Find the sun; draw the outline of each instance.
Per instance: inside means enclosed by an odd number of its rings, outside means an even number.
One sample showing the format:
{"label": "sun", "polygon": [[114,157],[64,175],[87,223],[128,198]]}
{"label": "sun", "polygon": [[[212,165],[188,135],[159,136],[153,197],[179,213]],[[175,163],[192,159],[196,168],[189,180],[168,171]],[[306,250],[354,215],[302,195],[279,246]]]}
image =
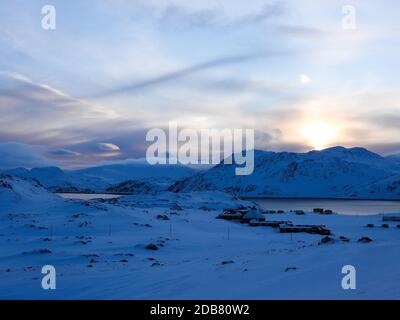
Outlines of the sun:
{"label": "sun", "polygon": [[311,145],[315,150],[321,150],[327,147],[331,143],[336,136],[336,130],[330,125],[322,123],[311,123],[305,125],[303,129],[303,137],[307,140],[307,144]]}

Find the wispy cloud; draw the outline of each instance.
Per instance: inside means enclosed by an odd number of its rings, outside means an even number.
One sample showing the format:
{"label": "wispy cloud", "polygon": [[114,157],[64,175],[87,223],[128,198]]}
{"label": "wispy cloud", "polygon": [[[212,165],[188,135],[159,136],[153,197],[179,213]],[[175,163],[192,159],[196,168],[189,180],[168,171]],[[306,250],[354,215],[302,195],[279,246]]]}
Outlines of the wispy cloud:
{"label": "wispy cloud", "polygon": [[79,156],[80,154],[80,153],[67,149],[62,148],[58,148],[56,149],[50,150],[48,153],[51,155],[61,157],[72,157]]}
{"label": "wispy cloud", "polygon": [[315,37],[329,36],[330,32],[314,27],[307,26],[297,25],[282,24],[275,27],[275,31],[276,29],[280,34],[285,35],[296,37],[309,37],[309,38],[313,37],[315,41]]}
{"label": "wispy cloud", "polygon": [[121,94],[132,93],[141,89],[144,89],[186,77],[198,72],[210,69],[222,67],[224,66],[238,64],[265,58],[287,54],[289,52],[274,51],[267,52],[248,54],[242,54],[223,57],[211,60],[167,73],[144,81],[134,82],[130,84],[116,88],[100,94],[94,97],[98,98]]}

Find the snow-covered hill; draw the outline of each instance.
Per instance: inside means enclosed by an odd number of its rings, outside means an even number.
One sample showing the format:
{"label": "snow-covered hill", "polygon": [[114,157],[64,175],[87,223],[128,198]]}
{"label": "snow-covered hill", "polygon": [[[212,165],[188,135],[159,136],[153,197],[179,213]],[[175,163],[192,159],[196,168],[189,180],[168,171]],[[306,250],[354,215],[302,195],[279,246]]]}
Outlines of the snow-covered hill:
{"label": "snow-covered hill", "polygon": [[351,148],[336,147],[318,151],[313,151],[306,153],[298,153],[255,151],[255,166],[253,174],[246,176],[235,176],[235,164],[229,165],[221,164],[205,172],[201,172],[193,177],[180,181],[171,186],[170,191],[181,192],[208,190],[218,190],[230,192],[243,196],[265,197],[340,198],[387,199],[400,199],[400,165],[387,158],[378,155],[362,148]]}
{"label": "snow-covered hill", "polygon": [[50,193],[43,186],[38,180],[30,178],[24,178],[10,175],[0,174],[0,192],[1,208],[4,212],[8,207],[16,205],[23,204],[29,207],[30,206],[48,202],[55,201],[59,199],[59,197]]}

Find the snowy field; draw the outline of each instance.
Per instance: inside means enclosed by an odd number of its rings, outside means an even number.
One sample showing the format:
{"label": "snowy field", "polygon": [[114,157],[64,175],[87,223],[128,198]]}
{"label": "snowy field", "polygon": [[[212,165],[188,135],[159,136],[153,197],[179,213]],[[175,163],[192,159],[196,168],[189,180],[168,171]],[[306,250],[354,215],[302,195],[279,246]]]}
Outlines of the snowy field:
{"label": "snowy field", "polygon": [[[240,200],[224,193],[216,192],[168,193],[129,196],[108,200],[66,200],[50,193],[33,181],[7,176],[0,176],[0,299],[254,299],[400,299],[400,230],[397,226],[400,222],[386,222],[390,228],[382,228],[382,215],[359,216],[323,215],[307,212],[303,216],[290,212],[279,214],[265,214],[266,220],[288,220],[300,224],[323,224],[332,231],[334,243],[319,243],[324,236],[303,233],[284,234],[271,227],[251,227],[245,224],[215,218],[227,208],[254,207],[254,203]],[[45,265],[54,265],[57,272],[57,290],[43,290],[41,286],[41,268]],[[353,265],[356,269],[357,290],[342,290],[341,281],[344,276],[341,272],[343,265]],[[368,243],[358,242],[361,237],[370,237],[373,241]],[[340,241],[340,235],[349,238],[350,242]],[[374,224],[374,228],[367,228],[366,224]]]}

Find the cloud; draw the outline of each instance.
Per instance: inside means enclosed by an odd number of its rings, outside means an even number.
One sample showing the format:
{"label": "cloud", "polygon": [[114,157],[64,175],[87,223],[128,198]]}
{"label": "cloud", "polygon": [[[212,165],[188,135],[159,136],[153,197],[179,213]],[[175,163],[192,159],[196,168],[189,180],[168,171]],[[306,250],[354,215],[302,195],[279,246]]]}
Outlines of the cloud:
{"label": "cloud", "polygon": [[19,141],[20,139],[29,144],[35,144],[39,141],[50,146],[55,143],[58,145],[65,145],[88,139],[89,133],[92,130],[116,117],[116,115],[113,111],[70,96],[60,90],[44,84],[36,83],[23,75],[15,73],[0,72],[0,137],[8,137],[11,141],[13,136]]}
{"label": "cloud", "polygon": [[241,94],[251,94],[254,98],[262,95],[264,104],[268,98],[268,100],[274,99],[283,100],[296,100],[301,99],[304,94],[303,92],[297,92],[296,87],[289,83],[276,81],[271,76],[271,79],[264,77],[244,77],[236,76],[232,77],[226,76],[213,78],[208,76],[203,77],[198,77],[191,82],[193,88],[198,88],[210,94],[216,93],[221,94],[235,95],[237,96]]}
{"label": "cloud", "polygon": [[362,119],[363,121],[367,122],[372,126],[379,127],[383,129],[393,129],[398,130],[400,125],[400,117],[399,113],[394,111],[392,112],[376,110],[376,111],[372,112],[368,112],[362,115],[358,116],[358,120]]}
{"label": "cloud", "polygon": [[280,16],[282,16],[285,12],[285,6],[283,2],[284,1],[274,1],[276,2],[264,4],[259,11],[251,13],[240,18],[236,20],[236,24],[250,24],[262,22],[268,19],[273,18]]}
{"label": "cloud", "polygon": [[309,37],[314,39],[317,37],[329,35],[329,32],[314,27],[310,27],[301,25],[280,25],[275,28],[280,34],[289,36],[298,37]]}
{"label": "cloud", "polygon": [[237,64],[259,59],[285,54],[288,52],[272,51],[270,52],[266,52],[247,54],[243,54],[227,56],[211,60],[185,68],[170,72],[148,80],[132,83],[106,92],[98,95],[97,98],[127,93],[133,93],[138,90],[158,85],[179,79],[204,70],[216,68],[228,65]]}
{"label": "cloud", "polygon": [[367,143],[363,146],[371,151],[379,154],[385,156],[397,154],[400,154],[400,142],[389,143],[381,142],[383,143],[379,143],[371,144]]}
{"label": "cloud", "polygon": [[62,148],[57,148],[59,149],[54,149],[49,151],[49,154],[56,156],[79,156],[80,154],[80,153],[70,150]]}
{"label": "cloud", "polygon": [[97,146],[98,150],[103,151],[109,152],[113,152],[120,151],[120,147],[114,144],[110,143],[97,143]]}
{"label": "cloud", "polygon": [[0,168],[5,169],[20,167],[31,168],[35,167],[39,167],[54,166],[55,164],[44,156],[43,155],[43,148],[36,146],[29,145],[20,143],[8,142],[10,143],[0,143]]}
{"label": "cloud", "polygon": [[159,22],[162,29],[171,28],[186,31],[189,29],[202,28],[227,28],[238,27],[260,23],[275,17],[281,16],[285,12],[284,7],[284,3],[281,1],[276,1],[269,3],[265,3],[248,13],[243,13],[244,10],[239,10],[239,13],[227,12],[230,7],[225,5],[209,6],[201,8],[196,8],[174,4],[166,6],[161,12]]}
{"label": "cloud", "polygon": [[210,9],[210,8],[192,11],[190,11],[186,8],[182,6],[173,5],[169,5],[162,11],[159,19],[159,23],[162,28],[167,27],[177,27],[181,29],[190,28],[202,28],[208,26],[214,26],[218,17],[218,10],[214,8]]}

